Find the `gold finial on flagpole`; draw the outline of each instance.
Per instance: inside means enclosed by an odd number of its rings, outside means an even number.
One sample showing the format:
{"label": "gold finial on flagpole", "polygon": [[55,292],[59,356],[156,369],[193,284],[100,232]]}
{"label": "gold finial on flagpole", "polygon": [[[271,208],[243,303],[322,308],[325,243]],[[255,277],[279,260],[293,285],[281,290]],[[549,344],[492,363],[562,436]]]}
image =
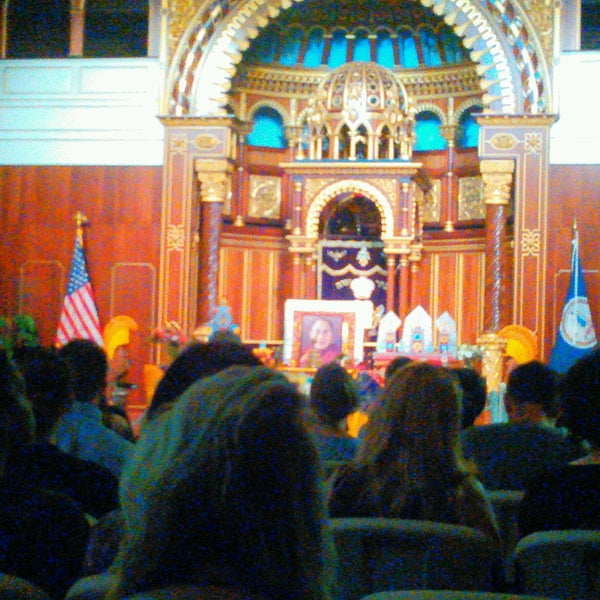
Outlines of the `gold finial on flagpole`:
{"label": "gold finial on flagpole", "polygon": [[80,211],[77,211],[75,215],[75,219],[77,227],[80,228],[88,224],[88,220],[86,216]]}

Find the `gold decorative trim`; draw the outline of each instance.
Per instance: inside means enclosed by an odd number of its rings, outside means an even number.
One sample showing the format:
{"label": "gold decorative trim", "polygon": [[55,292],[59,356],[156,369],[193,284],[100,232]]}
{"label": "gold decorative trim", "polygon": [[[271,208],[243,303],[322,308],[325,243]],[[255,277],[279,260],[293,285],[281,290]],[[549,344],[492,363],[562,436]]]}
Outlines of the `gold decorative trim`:
{"label": "gold decorative trim", "polygon": [[[231,93],[257,93],[272,94],[279,97],[290,96],[297,98],[308,98],[312,96],[321,82],[330,74],[319,70],[304,70],[296,68],[255,66],[240,65],[232,86]],[[444,68],[394,71],[397,79],[404,85],[409,96],[418,100],[451,95],[457,97],[475,95],[481,99],[480,78],[474,65]]]}
{"label": "gold decorative trim", "polygon": [[523,228],[521,235],[521,250],[522,256],[532,256],[539,257],[541,246],[541,231],[538,229],[527,229]]}
{"label": "gold decorative trim", "polygon": [[489,141],[492,146],[493,147],[498,150],[508,150],[513,148],[517,145],[518,141],[514,135],[510,134],[495,134]]}
{"label": "gold decorative trim", "polygon": [[184,250],[185,240],[185,230],[183,225],[179,225],[169,224],[167,228],[167,250],[180,251]]}
{"label": "gold decorative trim", "polygon": [[327,203],[340,194],[346,192],[357,192],[362,194],[374,202],[380,213],[381,217],[381,236],[383,240],[393,235],[394,227],[393,215],[391,207],[385,195],[378,189],[372,185],[360,180],[344,180],[333,184],[321,192],[310,205],[306,219],[306,234],[309,238],[318,239],[318,230],[319,218],[323,209]]}

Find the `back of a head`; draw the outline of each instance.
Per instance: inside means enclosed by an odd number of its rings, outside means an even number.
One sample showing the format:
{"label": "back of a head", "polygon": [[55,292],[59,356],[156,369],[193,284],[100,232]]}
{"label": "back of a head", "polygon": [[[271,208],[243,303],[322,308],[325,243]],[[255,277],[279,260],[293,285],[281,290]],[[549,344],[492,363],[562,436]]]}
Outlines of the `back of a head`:
{"label": "back of a head", "polygon": [[4,462],[9,453],[15,448],[33,441],[35,427],[32,409],[26,397],[25,384],[16,367],[4,350],[0,348],[0,474],[4,466]]}
{"label": "back of a head", "polygon": [[63,359],[51,348],[36,347],[34,348],[24,348],[15,353],[15,359],[25,381],[27,396],[32,405],[34,413],[36,426],[36,438],[41,439],[47,438],[58,420],[71,404],[74,398],[72,372],[68,363]]}
{"label": "back of a head", "polygon": [[560,385],[560,395],[562,402],[564,421],[568,429],[577,436],[588,441],[596,449],[600,448],[600,348],[578,360],[571,366],[563,378]]}
{"label": "back of a head", "polygon": [[310,390],[310,403],[311,407],[318,417],[326,423],[331,425],[335,425],[357,409],[359,400],[357,387],[351,375],[338,363],[333,362],[321,366],[314,375]]}
{"label": "back of a head", "polygon": [[159,410],[172,402],[197,380],[213,375],[226,368],[235,365],[259,366],[261,362],[249,348],[230,340],[216,340],[203,343],[195,343],[190,345],[173,361],[160,381],[157,387],[147,412],[147,419],[152,419]]}
{"label": "back of a head", "polygon": [[71,368],[75,390],[75,399],[81,402],[89,402],[95,399],[98,394],[105,389],[108,370],[108,360],[105,352],[98,344],[90,340],[78,339],[69,342],[59,350],[59,356],[65,360]]}
{"label": "back of a head", "polygon": [[198,579],[209,585],[213,576],[222,582],[273,598],[321,598],[324,578],[323,511],[318,485],[318,454],[302,420],[303,396],[284,376],[265,367],[235,366],[195,383],[185,391],[169,411],[160,412],[141,436],[121,480],[121,502],[129,545],[123,546],[116,565],[120,583],[116,595],[138,591],[140,584],[148,589]]}
{"label": "back of a head", "polygon": [[452,369],[451,372],[458,379],[462,392],[462,428],[465,429],[473,425],[476,419],[481,413],[485,407],[487,396],[487,390],[486,381],[484,377],[472,368],[462,367],[463,368]]}
{"label": "back of a head", "polygon": [[539,361],[531,361],[517,366],[511,372],[507,383],[506,394],[508,403],[512,402],[517,406],[530,403],[537,405],[541,408],[545,415],[551,418],[558,416],[559,408],[557,393],[557,382],[555,373],[547,366]]}
{"label": "back of a head", "polygon": [[397,356],[390,362],[388,364],[385,369],[384,378],[387,382],[396,371],[412,361],[411,357],[405,356]]}
{"label": "back of a head", "polygon": [[456,461],[456,452],[459,445],[461,410],[461,394],[457,382],[446,369],[423,362],[414,361],[398,370],[385,384],[379,409],[366,426],[366,435],[357,452],[356,461],[361,463],[394,461],[401,454],[410,455],[415,461],[430,468],[437,465],[442,469],[454,469]]}

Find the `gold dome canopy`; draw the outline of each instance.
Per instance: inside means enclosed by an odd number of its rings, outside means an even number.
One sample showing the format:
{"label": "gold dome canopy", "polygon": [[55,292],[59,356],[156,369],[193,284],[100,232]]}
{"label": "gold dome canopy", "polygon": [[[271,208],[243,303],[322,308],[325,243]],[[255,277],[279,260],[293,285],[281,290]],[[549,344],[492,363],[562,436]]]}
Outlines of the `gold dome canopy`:
{"label": "gold dome canopy", "polygon": [[336,69],[320,84],[314,96],[310,99],[307,114],[307,123],[309,131],[309,150],[311,159],[369,159],[373,160],[392,159],[410,160],[415,140],[415,109],[402,84],[390,70],[374,62],[350,62]]}

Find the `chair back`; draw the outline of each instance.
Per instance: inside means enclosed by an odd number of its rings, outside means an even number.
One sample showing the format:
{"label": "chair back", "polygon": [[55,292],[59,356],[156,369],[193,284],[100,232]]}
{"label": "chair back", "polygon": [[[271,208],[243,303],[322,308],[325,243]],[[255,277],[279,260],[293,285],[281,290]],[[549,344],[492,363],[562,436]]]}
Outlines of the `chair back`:
{"label": "chair back", "polygon": [[459,591],[447,590],[406,590],[404,591],[392,591],[375,593],[362,598],[361,600],[551,600],[547,598],[538,596],[518,595],[508,593],[492,592]]}
{"label": "chair back", "polygon": [[64,600],[103,600],[113,583],[113,576],[106,572],[100,574],[92,575],[79,579],[68,591]]}
{"label": "chair back", "polygon": [[551,600],[540,596],[524,596],[499,592],[471,592],[464,590],[406,590],[399,592],[380,592],[366,596],[360,600]]}
{"label": "chair back", "polygon": [[514,550],[520,538],[519,534],[518,517],[519,506],[524,494],[522,491],[512,490],[488,490],[487,495],[492,505],[499,526],[501,537],[502,551],[504,566],[504,578],[509,585],[514,581],[514,575],[513,558]]}
{"label": "chair back", "polygon": [[34,584],[24,579],[10,574],[0,573],[0,597],[3,600],[51,600],[51,596]]}
{"label": "chair back", "polygon": [[515,564],[517,576],[518,589],[524,593],[544,595],[556,598],[567,598],[571,600],[597,600],[600,596],[600,532],[588,530],[564,530],[558,531],[536,532],[525,537],[518,543],[515,552]]}
{"label": "chair back", "polygon": [[357,600],[368,594],[388,590],[417,589],[492,590],[494,586],[494,569],[499,566],[501,559],[500,550],[494,540],[485,533],[468,527],[427,521],[394,519],[388,518],[342,518],[329,520],[337,555],[336,580],[336,600]]}

